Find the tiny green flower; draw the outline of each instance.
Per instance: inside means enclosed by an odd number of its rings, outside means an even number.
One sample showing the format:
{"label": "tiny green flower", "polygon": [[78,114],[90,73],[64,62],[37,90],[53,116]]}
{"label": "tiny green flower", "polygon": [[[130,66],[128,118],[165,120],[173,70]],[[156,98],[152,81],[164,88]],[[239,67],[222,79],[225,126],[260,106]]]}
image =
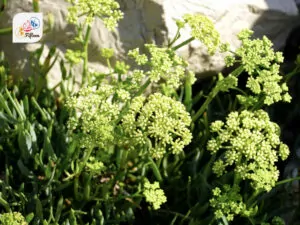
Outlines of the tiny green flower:
{"label": "tiny green flower", "polygon": [[115,67],[114,68],[116,73],[121,75],[123,74],[127,74],[129,69],[130,69],[130,66],[124,63],[125,62],[116,61]]}
{"label": "tiny green flower", "polygon": [[248,80],[246,85],[253,93],[258,95],[263,94],[264,96],[264,102],[267,106],[280,101],[290,102],[291,98],[288,92],[288,88],[284,84],[280,75],[279,68],[279,63],[283,62],[283,57],[281,52],[275,52],[272,48],[273,44],[265,35],[262,40],[258,39],[249,40],[253,32],[248,30],[243,30],[238,36],[242,43],[241,47],[236,50],[237,60],[240,61],[246,71],[250,76]]}
{"label": "tiny green flower", "polygon": [[162,158],[167,153],[178,154],[183,151],[184,146],[188,145],[191,141],[192,135],[189,129],[191,118],[183,104],[159,93],[155,93],[148,97],[147,102],[145,97],[140,96],[133,99],[129,108],[129,112],[123,117],[122,126],[127,137],[131,139],[131,148],[141,148],[147,143],[149,143],[148,148],[148,153],[154,158]]}
{"label": "tiny green flower", "polygon": [[109,30],[114,30],[117,25],[118,21],[123,18],[123,13],[118,9],[120,8],[119,3],[114,0],[67,0],[68,2],[72,4],[68,9],[68,14],[67,19],[69,23],[76,24],[78,23],[78,19],[80,15],[84,15],[85,17],[85,23],[89,25],[92,23],[95,17],[98,17],[103,20],[104,23]]}
{"label": "tiny green flower", "polygon": [[253,31],[248,29],[245,29],[241,31],[238,35],[239,40],[243,40],[248,39],[252,36],[254,32]]}
{"label": "tiny green flower", "polygon": [[285,225],[286,224],[282,218],[277,216],[275,216],[272,220],[272,225]]}
{"label": "tiny green flower", "polygon": [[253,96],[251,95],[249,96],[237,95],[237,98],[240,104],[244,106],[246,107],[244,108],[249,108],[249,107],[254,105],[258,103],[259,100],[257,96]]}
{"label": "tiny green flower", "polygon": [[[247,81],[246,87],[250,89],[253,94],[263,97],[264,104],[270,105],[280,101],[291,102],[291,97],[288,93],[288,88],[286,84],[285,85],[279,70],[279,63],[283,63],[283,57],[281,52],[274,52],[272,42],[265,36],[261,39],[250,39],[253,33],[253,31],[245,29],[238,34],[238,37],[241,41],[241,46],[236,50],[235,55],[227,55],[224,60],[227,67],[232,66],[236,63],[240,63],[248,74],[250,76]],[[239,99],[243,105],[255,105],[255,99],[250,96],[246,98],[239,97]]]}
{"label": "tiny green flower", "polygon": [[218,80],[217,86],[218,90],[223,91],[221,92],[226,92],[230,89],[236,87],[237,87],[238,83],[238,79],[231,74],[230,74],[226,77],[224,78],[222,74],[220,72],[219,75],[219,82]]}
{"label": "tiny green flower", "polygon": [[114,50],[110,48],[102,48],[101,51],[101,56],[107,59],[111,58],[114,54]]}
{"label": "tiny green flower", "polygon": [[235,58],[233,56],[227,55],[226,57],[225,55],[224,62],[225,60],[225,65],[228,67],[233,66],[235,62]]}
{"label": "tiny green flower", "polygon": [[95,157],[90,157],[86,165],[90,171],[91,171],[99,173],[101,171],[105,170],[106,167],[104,166],[103,162],[99,161],[96,160]]}
{"label": "tiny green flower", "polygon": [[177,19],[176,21],[175,19],[176,24],[179,29],[183,28],[185,26],[185,22],[181,20]]}
{"label": "tiny green flower", "polygon": [[210,205],[214,210],[215,217],[220,220],[224,215],[228,221],[233,221],[235,216],[238,215],[247,217],[252,216],[256,214],[256,212],[255,208],[247,208],[246,204],[244,202],[243,204],[243,199],[240,193],[240,188],[236,185],[230,186],[225,184],[222,189],[222,190],[218,187],[214,188],[212,191],[213,196],[210,200]]}
{"label": "tiny green flower", "polygon": [[270,191],[274,187],[279,175],[279,173],[275,165],[279,156],[283,161],[288,157],[289,153],[288,147],[280,141],[280,130],[277,124],[270,121],[268,114],[262,110],[252,112],[245,110],[241,112],[232,112],[229,114],[225,123],[218,121],[213,122],[211,128],[211,132],[216,134],[216,137],[211,138],[207,144],[207,150],[216,155],[221,150],[224,156],[216,161],[213,166],[213,171],[218,177],[226,173],[227,166],[233,166],[235,172],[244,180],[249,180],[252,186],[256,190],[261,190]]}
{"label": "tiny green flower", "polygon": [[118,102],[114,103],[112,102],[111,97],[116,91],[112,86],[108,85],[102,84],[98,91],[88,87],[80,90],[77,96],[70,97],[67,101],[67,106],[71,112],[75,112],[75,114],[69,118],[68,125],[69,131],[79,139],[81,147],[85,148],[90,147],[98,147],[104,149],[111,144],[114,143],[115,136],[114,133],[115,122],[117,119],[121,110],[120,104]]}
{"label": "tiny green flower", "polygon": [[139,52],[139,48],[135,48],[137,49],[129,50],[128,55],[129,56],[135,59],[135,60],[138,65],[145,65],[148,61],[148,59],[146,55],[144,54],[140,54]]}
{"label": "tiny green flower", "polygon": [[279,150],[279,156],[280,156],[282,160],[286,160],[288,158],[289,154],[289,149],[287,145],[282,143],[280,143]]}
{"label": "tiny green flower", "polygon": [[72,49],[67,49],[65,54],[65,58],[67,59],[69,63],[74,64],[78,64],[82,61],[83,55],[83,53],[82,52],[78,50],[79,51],[70,50]]}
{"label": "tiny green flower", "polygon": [[156,210],[160,208],[163,203],[167,202],[167,199],[164,193],[164,192],[160,187],[158,182],[154,182],[152,185],[147,179],[144,184],[144,187],[143,194],[145,197],[147,202],[151,204],[152,205],[154,210]]}
{"label": "tiny green flower", "polygon": [[190,75],[192,82],[196,79],[192,77],[193,73],[189,73],[186,69],[187,63],[172,50],[168,48],[160,48],[153,44],[146,44],[145,46],[149,53],[149,58],[144,54],[140,54],[138,48],[129,51],[128,55],[134,59],[138,65],[148,65],[149,69],[147,72],[143,71],[143,74],[148,77],[152,82],[157,83],[161,81],[164,81],[166,85],[172,88],[178,88],[183,82],[187,78],[185,77]]}
{"label": "tiny green flower", "polygon": [[212,21],[206,16],[199,14],[193,15],[191,14],[187,14],[183,16],[184,21],[191,27],[191,36],[199,40],[207,47],[209,54],[213,55],[216,51],[220,43],[220,35],[217,30],[216,30]]}
{"label": "tiny green flower", "polygon": [[223,175],[225,171],[226,165],[222,160],[219,160],[215,162],[212,169],[215,174],[219,177]]}
{"label": "tiny green flower", "polygon": [[252,77],[249,77],[247,81],[246,87],[247,87],[252,90],[253,93],[255,94],[259,94],[261,92],[261,88],[259,83]]}
{"label": "tiny green flower", "polygon": [[0,214],[0,224],[3,225],[25,225],[29,224],[25,221],[25,219],[21,213],[17,212],[8,212],[10,213],[6,213]]}
{"label": "tiny green flower", "polygon": [[221,43],[220,46],[220,51],[221,53],[228,52],[230,49],[230,44],[228,43]]}
{"label": "tiny green flower", "polygon": [[211,131],[213,132],[217,132],[221,131],[221,129],[224,124],[224,122],[222,121],[216,121],[212,123],[210,127]]}

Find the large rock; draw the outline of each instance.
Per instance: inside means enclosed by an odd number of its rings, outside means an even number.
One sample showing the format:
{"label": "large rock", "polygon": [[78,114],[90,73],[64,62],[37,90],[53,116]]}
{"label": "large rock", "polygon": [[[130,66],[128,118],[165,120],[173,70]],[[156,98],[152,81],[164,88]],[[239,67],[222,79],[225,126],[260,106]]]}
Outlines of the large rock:
{"label": "large rock", "polygon": [[[173,18],[179,18],[186,13],[201,13],[206,15],[214,21],[215,25],[221,36],[222,40],[230,43],[234,50],[240,44],[236,37],[240,30],[246,28],[254,30],[255,37],[261,37],[265,35],[271,39],[276,50],[283,48],[285,41],[290,30],[299,22],[298,11],[294,0],[280,1],[282,0],[254,0],[250,1],[244,0],[225,0],[227,1],[217,0],[213,1],[207,0],[188,0],[184,1],[180,0],[167,0],[163,2],[166,25],[169,31],[169,36],[173,36],[176,31],[176,26],[173,21]],[[212,57],[207,54],[204,48],[199,41],[194,41],[179,51],[188,59],[191,69],[198,73],[202,74],[206,72],[217,71],[221,70],[224,66],[223,57],[220,53]],[[185,32],[179,41],[186,39],[190,33]]]}
{"label": "large rock", "polygon": [[[140,47],[147,42],[153,42],[159,45],[166,43],[168,39],[174,37],[176,30],[174,19],[178,19],[186,13],[201,13],[206,15],[214,21],[216,27],[220,33],[223,41],[227,41],[235,48],[239,46],[236,35],[241,29],[248,28],[255,30],[255,36],[260,37],[265,34],[273,41],[276,49],[281,49],[290,30],[297,25],[298,17],[298,11],[295,0],[254,0],[250,1],[242,0],[216,0],[214,1],[208,0],[120,0],[121,9],[124,13],[124,19],[120,21],[118,29],[113,32],[108,31],[104,26],[101,20],[96,20],[92,31],[89,57],[92,68],[103,70],[105,69],[105,64],[98,51],[104,47],[114,48],[116,55],[115,59],[122,60],[126,59],[126,53],[129,49]],[[74,36],[74,27],[66,23],[66,18],[68,3],[62,0],[40,0],[40,9],[46,19],[48,13],[52,13],[55,19],[55,23],[53,31],[44,35],[43,40],[47,46],[57,45],[61,52],[71,47],[70,41]],[[210,57],[201,43],[194,41],[188,45],[178,50],[179,54],[183,56],[190,64],[190,68],[201,76],[207,73],[222,70],[224,63],[220,54]],[[4,50],[12,66],[14,74],[23,73],[30,74],[27,60],[30,52],[37,48],[41,44],[13,44],[11,35],[0,36],[0,50]],[[13,15],[20,12],[28,12],[32,11],[32,1],[26,1],[10,0],[2,15],[0,17],[0,28],[11,26]],[[59,81],[60,77],[59,66],[57,65],[49,72],[49,76],[51,87]],[[178,42],[186,39],[189,35],[189,30],[184,31],[181,38]]]}

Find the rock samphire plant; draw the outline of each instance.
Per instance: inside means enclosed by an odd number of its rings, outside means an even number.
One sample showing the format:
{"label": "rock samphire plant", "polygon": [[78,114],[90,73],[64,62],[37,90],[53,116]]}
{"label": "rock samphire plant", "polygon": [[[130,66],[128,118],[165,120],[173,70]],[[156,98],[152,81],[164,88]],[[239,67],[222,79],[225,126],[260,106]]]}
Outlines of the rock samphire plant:
{"label": "rock samphire plant", "polygon": [[[201,14],[193,15],[188,14],[176,22],[178,29],[176,36],[165,46],[157,46],[150,42],[143,47],[130,50],[127,56],[136,64],[129,66],[124,62],[111,60],[114,56],[113,49],[99,49],[99,53],[107,60],[108,73],[89,70],[88,48],[94,19],[101,18],[108,29],[113,30],[123,15],[117,2],[113,0],[69,0],[70,6],[67,21],[76,27],[77,34],[73,42],[78,43],[79,49],[67,49],[62,58],[57,53],[55,47],[51,48],[46,58],[42,59],[43,46],[31,55],[32,73],[28,80],[14,79],[2,53],[0,63],[0,224],[57,224],[61,225],[76,224],[146,224],[181,224],[199,225],[216,224],[285,224],[280,213],[273,210],[276,202],[273,192],[280,192],[280,185],[292,180],[279,180],[280,173],[276,163],[280,160],[286,160],[290,150],[280,139],[280,127],[272,121],[267,112],[269,106],[281,101],[290,103],[291,99],[284,77],[280,75],[280,65],[283,61],[282,53],[273,51],[269,38],[253,39],[251,30],[243,30],[237,35],[242,44],[236,51],[232,51],[228,43],[223,43],[211,20]],[[230,74],[219,74],[212,79],[210,88],[195,92],[194,84],[196,80],[194,73],[188,70],[188,63],[176,53],[177,49],[195,40],[202,42],[210,55],[223,51],[226,65],[234,68]],[[47,87],[47,72],[60,60],[62,79],[56,87],[51,89]],[[179,43],[180,34],[185,26],[191,30],[189,39]],[[82,74],[75,74],[73,67],[81,64]],[[244,87],[239,82],[240,76],[247,76]],[[78,75],[82,78],[78,84]]]}

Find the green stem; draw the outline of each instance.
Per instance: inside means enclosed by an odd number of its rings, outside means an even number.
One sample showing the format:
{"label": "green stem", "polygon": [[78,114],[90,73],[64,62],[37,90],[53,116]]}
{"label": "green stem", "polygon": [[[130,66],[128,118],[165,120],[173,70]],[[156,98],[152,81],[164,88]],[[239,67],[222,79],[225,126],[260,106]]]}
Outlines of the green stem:
{"label": "green stem", "polygon": [[107,65],[109,70],[109,73],[112,74],[113,72],[113,68],[112,70],[111,64],[109,59],[105,60],[107,61]]}
{"label": "green stem", "polygon": [[[151,81],[149,78],[140,88],[137,92],[133,97],[133,98],[141,95],[151,83]],[[119,117],[116,122],[117,125],[122,119],[123,117],[123,115],[127,113],[129,109],[129,106],[130,102],[127,102],[123,108],[119,115]]]}
{"label": "green stem", "polygon": [[[195,122],[204,112],[207,108],[210,103],[218,93],[219,91],[219,87],[216,83],[216,85],[213,89],[209,94],[207,98],[203,104],[200,108],[192,118],[192,121]],[[243,66],[240,66],[234,70],[231,74],[236,77],[237,77],[242,73],[244,69]]]}
{"label": "green stem", "polygon": [[212,225],[216,220],[215,215],[210,222],[209,225]]}
{"label": "green stem", "polygon": [[242,65],[238,67],[230,74],[233,76],[237,77],[244,71],[244,67]]}
{"label": "green stem", "polygon": [[192,116],[192,121],[195,122],[204,112],[207,108],[210,103],[218,93],[219,92],[218,88],[219,90],[218,86],[215,86],[215,87],[210,93],[205,101],[200,108],[196,113],[196,114]]}
{"label": "green stem", "polygon": [[203,90],[199,91],[193,99],[192,102],[193,105],[197,104],[204,95]]}
{"label": "green stem", "polygon": [[39,6],[39,0],[33,0],[33,11],[35,12],[39,12],[40,11]]}
{"label": "green stem", "polygon": [[15,101],[12,97],[10,93],[6,88],[5,91],[12,104],[16,110],[20,117],[23,122],[26,118],[26,116],[22,110],[20,105],[16,98],[15,97]]}
{"label": "green stem", "polygon": [[250,205],[249,209],[250,207],[251,209],[254,205],[255,203],[256,202],[252,203],[256,197],[257,197],[260,192],[256,190],[247,201],[247,204],[245,205],[249,206]]}
{"label": "green stem", "polygon": [[185,45],[189,43],[194,40],[196,39],[193,37],[192,37],[188,39],[179,44],[172,48],[174,51],[175,51]]}
{"label": "green stem", "polygon": [[300,176],[297,177],[288,179],[287,179],[277,182],[275,186],[281,185],[287,183],[292,182],[298,180],[300,180]]}
{"label": "green stem", "polygon": [[300,72],[299,70],[300,66],[296,66],[294,70],[286,75],[285,78],[286,76],[285,81],[287,84],[291,78],[295,75]]}
{"label": "green stem", "polygon": [[13,117],[12,111],[10,109],[7,103],[6,98],[5,100],[2,94],[0,94],[0,107],[6,111],[9,116]]}
{"label": "green stem", "polygon": [[264,104],[264,103],[263,99],[260,98],[258,102],[252,107],[251,111],[254,111],[260,109]]}
{"label": "green stem", "polygon": [[87,150],[86,154],[85,154],[83,159],[82,162],[81,166],[79,168],[79,172],[78,170],[77,175],[78,173],[79,175],[85,166],[93,150],[93,147],[91,147]]}
{"label": "green stem", "polygon": [[10,208],[8,202],[6,201],[0,196],[0,205],[2,205],[8,213],[9,211],[10,213]]}
{"label": "green stem", "polygon": [[185,90],[184,105],[185,105],[188,112],[192,109],[192,90],[191,77],[189,74],[185,81]]}
{"label": "green stem", "polygon": [[92,26],[88,25],[85,36],[83,47],[84,58],[83,59],[83,71],[82,84],[85,85],[86,85],[86,82],[90,83],[90,79],[88,71],[88,46],[91,33],[91,27]]}
{"label": "green stem", "polygon": [[41,107],[40,107],[35,98],[36,97],[31,97],[31,101],[32,101],[34,107],[36,107],[36,108],[40,113],[42,117],[42,118],[44,121],[48,121],[47,118],[47,117],[45,113]]}
{"label": "green stem", "polygon": [[178,41],[178,39],[180,36],[180,28],[177,28],[177,30],[176,34],[174,38],[168,45],[168,47],[170,47],[174,44],[177,39]]}
{"label": "green stem", "polygon": [[0,35],[2,35],[11,34],[12,32],[12,27],[7,27],[9,28],[4,28],[0,29]]}
{"label": "green stem", "polygon": [[182,218],[189,219],[191,219],[185,215],[178,212],[174,212],[170,210],[159,209],[159,212],[164,213],[171,214]]}
{"label": "green stem", "polygon": [[151,81],[149,78],[140,88],[137,93],[136,93],[134,97],[139,96],[142,94],[151,83]]}
{"label": "green stem", "polygon": [[151,157],[148,157],[149,162],[149,166],[150,165],[157,180],[160,182],[163,180],[158,168],[156,164]]}

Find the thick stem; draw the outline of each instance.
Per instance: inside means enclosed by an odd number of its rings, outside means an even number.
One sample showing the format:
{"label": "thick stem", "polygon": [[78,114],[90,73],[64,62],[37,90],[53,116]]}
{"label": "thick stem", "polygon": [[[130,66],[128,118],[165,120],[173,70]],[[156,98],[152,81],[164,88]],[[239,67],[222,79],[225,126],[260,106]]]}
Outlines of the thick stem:
{"label": "thick stem", "polygon": [[150,165],[155,176],[158,181],[161,182],[163,180],[161,175],[159,171],[159,169],[156,164],[151,157],[148,157],[149,162],[149,166]]}
{"label": "thick stem", "polygon": [[200,108],[192,118],[192,121],[195,122],[204,112],[207,108],[210,103],[218,93],[219,91],[216,85],[215,88],[212,90],[207,98]]}
{"label": "thick stem", "polygon": [[192,37],[188,39],[179,44],[172,48],[174,51],[175,51],[180,48],[184,46],[185,45],[186,45],[192,41],[196,39],[193,37]]}
{"label": "thick stem", "polygon": [[12,27],[8,27],[10,28],[4,28],[0,29],[0,35],[11,34],[12,32]]}
{"label": "thick stem", "polygon": [[261,192],[256,190],[247,201],[246,205],[250,208],[252,208],[255,204],[254,200],[259,194]]}
{"label": "thick stem", "polygon": [[85,166],[93,150],[93,147],[90,147],[87,151],[85,155],[84,156],[83,161],[82,159],[82,163],[80,167],[78,172],[76,173],[79,174],[80,174],[83,169]]}
{"label": "thick stem", "polygon": [[149,78],[140,88],[136,94],[135,93],[135,97],[138,96],[140,96],[146,89],[151,83],[151,81]]}
{"label": "thick stem", "polygon": [[91,33],[91,27],[92,26],[88,25],[85,36],[83,47],[84,58],[83,59],[83,70],[82,85],[86,85],[86,81],[89,85],[90,82],[90,79],[88,71],[88,46]]}

